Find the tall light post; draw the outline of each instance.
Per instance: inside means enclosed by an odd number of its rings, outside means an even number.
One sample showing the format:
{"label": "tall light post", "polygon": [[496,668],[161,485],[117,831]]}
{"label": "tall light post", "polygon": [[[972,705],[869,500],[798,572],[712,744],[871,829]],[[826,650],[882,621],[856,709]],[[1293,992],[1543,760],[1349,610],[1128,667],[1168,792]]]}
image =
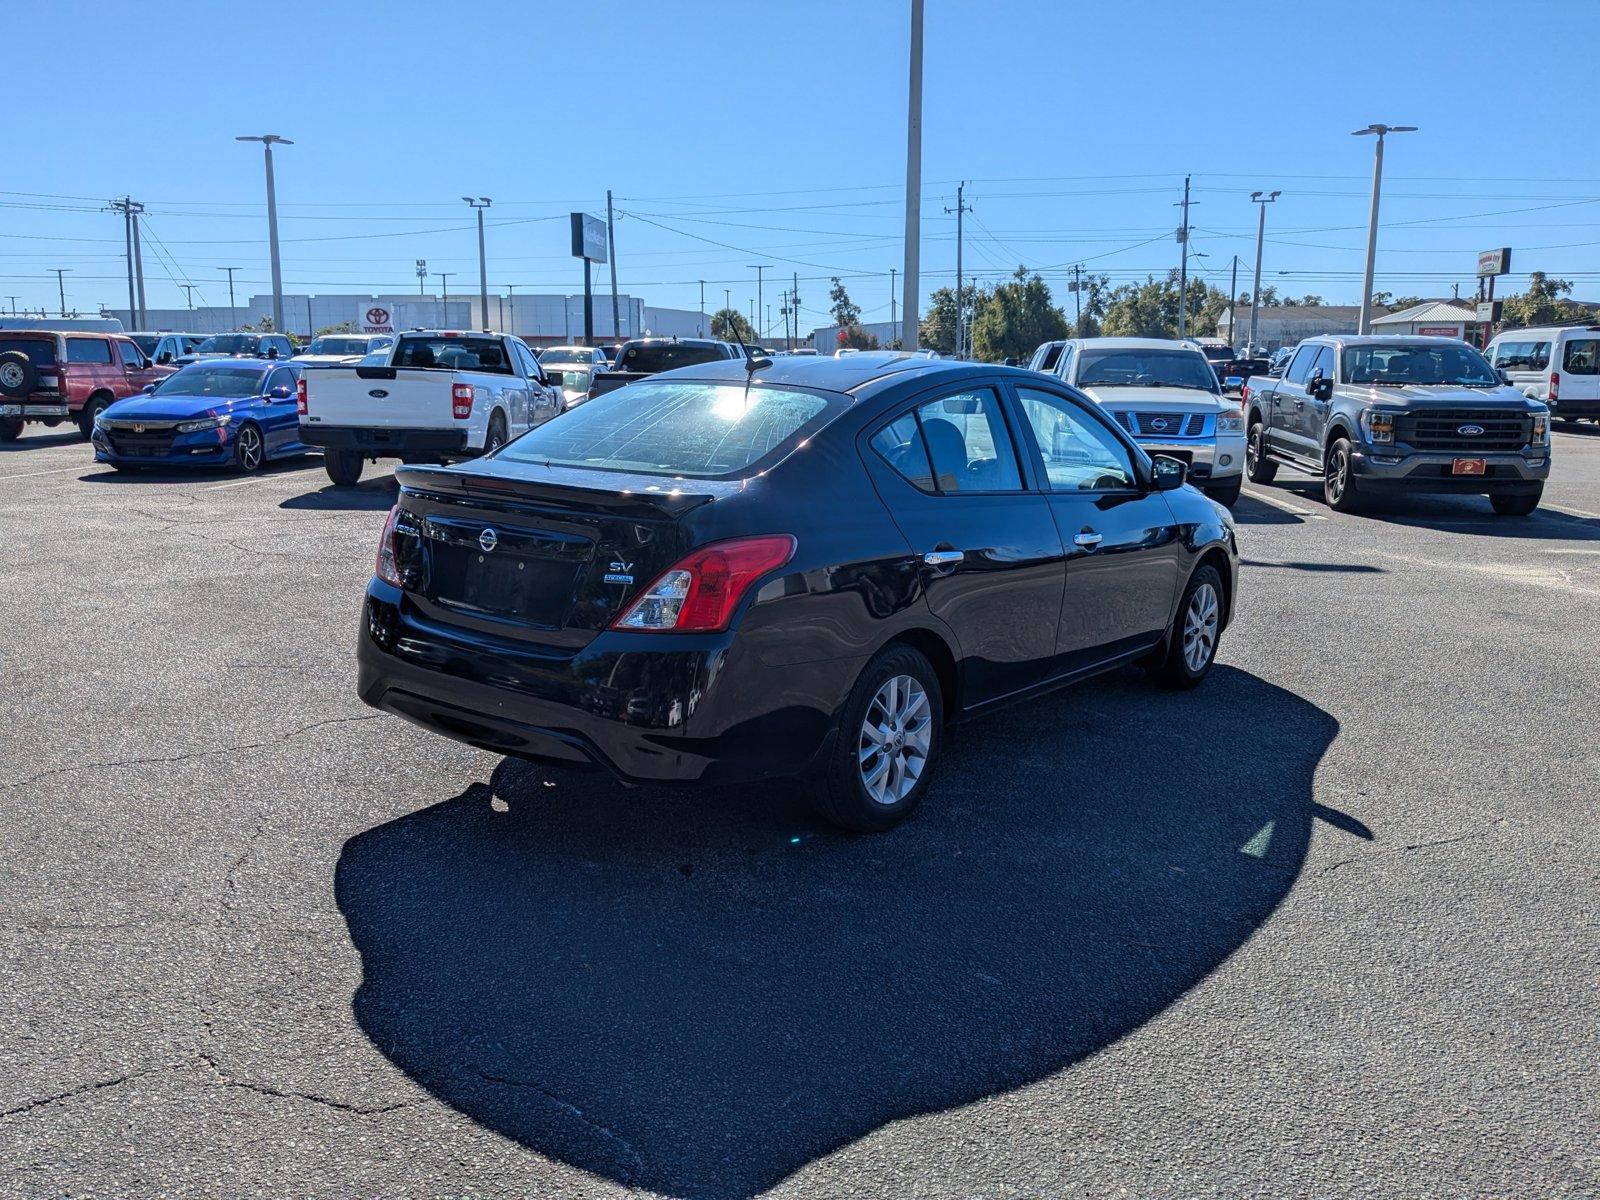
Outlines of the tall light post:
{"label": "tall light post", "polygon": [[697,281],[699,284],[700,300],[699,309],[699,336],[705,337],[705,281],[702,279]]}
{"label": "tall light post", "polygon": [[1264,239],[1265,205],[1274,202],[1282,193],[1276,190],[1269,193],[1253,192],[1250,199],[1259,206],[1258,231],[1251,304],[1249,332],[1246,348],[1246,354],[1254,354],[1257,341],[1257,327],[1261,282],[1262,258]]}
{"label": "tall light post", "polygon": [[921,145],[922,135],[923,0],[911,0],[909,53],[907,138],[904,240],[904,285],[902,311],[906,329],[902,342],[904,349],[917,350],[919,334]]}
{"label": "tall light post", "polygon": [[60,307],[60,316],[64,319],[67,315],[64,296],[64,273],[70,273],[71,269],[49,269],[58,276],[58,283]]}
{"label": "tall light post", "polygon": [[235,303],[234,278],[234,272],[240,267],[222,267],[216,269],[226,272],[228,276],[229,304],[230,312],[230,323],[232,328],[237,328],[237,315]]}
{"label": "tall light post", "polygon": [[273,298],[273,312],[274,330],[280,332],[284,330],[282,283],[275,194],[275,185],[272,148],[274,144],[293,145],[292,141],[275,134],[257,136],[240,136],[235,139],[244,142],[259,142],[263,144],[264,152]]}
{"label": "tall light post", "polygon": [[484,211],[492,204],[488,197],[462,197],[463,201],[473,208],[476,213],[480,267],[480,300],[482,319],[486,327],[488,323],[487,304],[488,297],[485,242],[485,220]]}
{"label": "tall light post", "polygon": [[[763,287],[763,280],[764,270],[768,268],[771,264],[746,264],[747,269],[754,269],[757,273],[758,292],[755,311],[758,316],[763,309],[764,302]],[[765,336],[763,331],[756,330],[758,342]],[[754,320],[751,325],[754,326]]]}
{"label": "tall light post", "polygon": [[186,283],[178,285],[186,291],[186,307],[189,311],[193,311],[192,293],[196,285]]}
{"label": "tall light post", "polygon": [[441,280],[442,299],[441,304],[441,323],[440,328],[449,328],[448,307],[448,292],[447,279],[455,272],[434,272],[435,276]]}
{"label": "tall light post", "polygon": [[1385,138],[1388,133],[1414,132],[1418,127],[1404,126],[1391,126],[1375,122],[1362,130],[1353,131],[1352,136],[1376,135],[1366,257],[1358,331],[1362,336],[1370,333],[1372,296],[1379,215],[1380,195]]}

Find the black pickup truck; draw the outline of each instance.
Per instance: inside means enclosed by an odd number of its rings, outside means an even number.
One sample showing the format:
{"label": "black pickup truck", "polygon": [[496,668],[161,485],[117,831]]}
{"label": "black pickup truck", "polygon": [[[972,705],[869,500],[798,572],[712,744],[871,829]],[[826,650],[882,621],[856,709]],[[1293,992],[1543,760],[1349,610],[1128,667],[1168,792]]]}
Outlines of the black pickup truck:
{"label": "black pickup truck", "polygon": [[591,378],[589,398],[597,396],[658,373],[681,367],[741,357],[741,352],[736,345],[712,339],[645,338],[624,342],[616,360],[615,369],[594,372]]}

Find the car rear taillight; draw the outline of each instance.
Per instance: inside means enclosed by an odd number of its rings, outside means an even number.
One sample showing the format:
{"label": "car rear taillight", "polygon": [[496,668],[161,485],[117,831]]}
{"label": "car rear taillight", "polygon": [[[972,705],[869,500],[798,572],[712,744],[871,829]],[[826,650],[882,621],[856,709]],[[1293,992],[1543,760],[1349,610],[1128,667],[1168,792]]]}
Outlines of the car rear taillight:
{"label": "car rear taillight", "polygon": [[797,539],[787,534],[741,538],[710,544],[691,553],[654,580],[613,622],[612,629],[633,631],[710,632],[726,630],[742,597],[759,578],[787,563],[793,555]]}
{"label": "car rear taillight", "polygon": [[453,416],[459,420],[471,417],[474,397],[474,389],[472,385],[463,383],[454,383],[452,387],[452,408]]}
{"label": "car rear taillight", "polygon": [[375,572],[379,579],[396,587],[404,587],[398,563],[395,541],[396,528],[401,510],[398,504],[390,509],[381,535],[376,557]]}
{"label": "car rear taillight", "polygon": [[299,415],[306,415],[308,411],[307,382],[303,377],[297,381],[296,392],[297,411]]}
{"label": "car rear taillight", "polygon": [[1553,401],[1558,400],[1559,382],[1559,373],[1552,372],[1549,378],[1548,400]]}

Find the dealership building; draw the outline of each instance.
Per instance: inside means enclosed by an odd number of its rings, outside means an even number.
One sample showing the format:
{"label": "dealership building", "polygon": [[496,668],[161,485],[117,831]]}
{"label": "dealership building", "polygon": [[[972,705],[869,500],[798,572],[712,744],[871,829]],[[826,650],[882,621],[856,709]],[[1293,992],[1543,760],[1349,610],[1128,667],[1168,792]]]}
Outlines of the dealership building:
{"label": "dealership building", "polygon": [[[286,331],[301,337],[329,327],[494,329],[520,335],[532,346],[581,341],[584,330],[584,298],[582,294],[490,295],[486,320],[476,294],[443,297],[401,293],[308,295],[287,293],[282,297]],[[609,342],[644,336],[707,336],[710,318],[697,311],[655,307],[632,295],[618,295],[618,321],[614,326],[610,292],[597,292],[593,298],[593,326],[596,340]],[[236,307],[148,308],[144,324],[151,331],[166,330],[204,334],[232,331],[244,324],[257,325],[273,311],[271,295],[255,295]],[[105,309],[105,314],[121,321],[126,330],[139,329],[126,309]]]}

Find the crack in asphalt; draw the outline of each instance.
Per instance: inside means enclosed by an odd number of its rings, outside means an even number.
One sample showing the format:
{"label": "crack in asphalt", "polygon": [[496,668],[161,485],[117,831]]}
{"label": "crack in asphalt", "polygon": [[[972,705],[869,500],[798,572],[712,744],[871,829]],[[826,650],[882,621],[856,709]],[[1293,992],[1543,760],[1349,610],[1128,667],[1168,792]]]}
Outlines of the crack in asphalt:
{"label": "crack in asphalt", "polygon": [[[643,1160],[628,1140],[614,1130],[590,1117],[580,1108],[572,1104],[550,1089],[536,1081],[516,1079],[478,1070],[479,1077],[487,1082],[499,1085],[527,1089],[543,1097],[552,1104],[604,1138],[616,1144],[624,1151],[631,1163],[635,1174],[643,1169]],[[624,1181],[624,1186],[632,1187],[632,1179]]]}
{"label": "crack in asphalt", "polygon": [[1400,845],[1392,848],[1375,850],[1371,854],[1338,860],[1320,869],[1317,874],[1330,873],[1346,866],[1364,862],[1371,858],[1434,848],[1486,837],[1495,830],[1489,829],[1481,829],[1453,836]]}
{"label": "crack in asphalt", "polygon": [[33,1099],[4,1110],[0,1110],[1,1120],[67,1101],[83,1095],[112,1088],[132,1080],[168,1068],[164,1067],[146,1067],[107,1079],[100,1080],[74,1088]]}
{"label": "crack in asphalt", "polygon": [[248,1091],[271,1098],[304,1101],[339,1111],[364,1116],[381,1115],[430,1103],[432,1099],[416,1099],[378,1105],[360,1105],[316,1093],[291,1090],[231,1077],[225,1072],[211,1055],[200,1052],[198,1059],[222,1086]]}
{"label": "crack in asphalt", "polygon": [[0,784],[0,789],[15,790],[48,778],[94,770],[147,765],[162,765],[279,745],[313,730],[327,726],[373,720],[382,714],[373,713],[326,719],[302,725],[271,739],[159,757],[125,759],[78,764],[50,769],[14,782]]}

